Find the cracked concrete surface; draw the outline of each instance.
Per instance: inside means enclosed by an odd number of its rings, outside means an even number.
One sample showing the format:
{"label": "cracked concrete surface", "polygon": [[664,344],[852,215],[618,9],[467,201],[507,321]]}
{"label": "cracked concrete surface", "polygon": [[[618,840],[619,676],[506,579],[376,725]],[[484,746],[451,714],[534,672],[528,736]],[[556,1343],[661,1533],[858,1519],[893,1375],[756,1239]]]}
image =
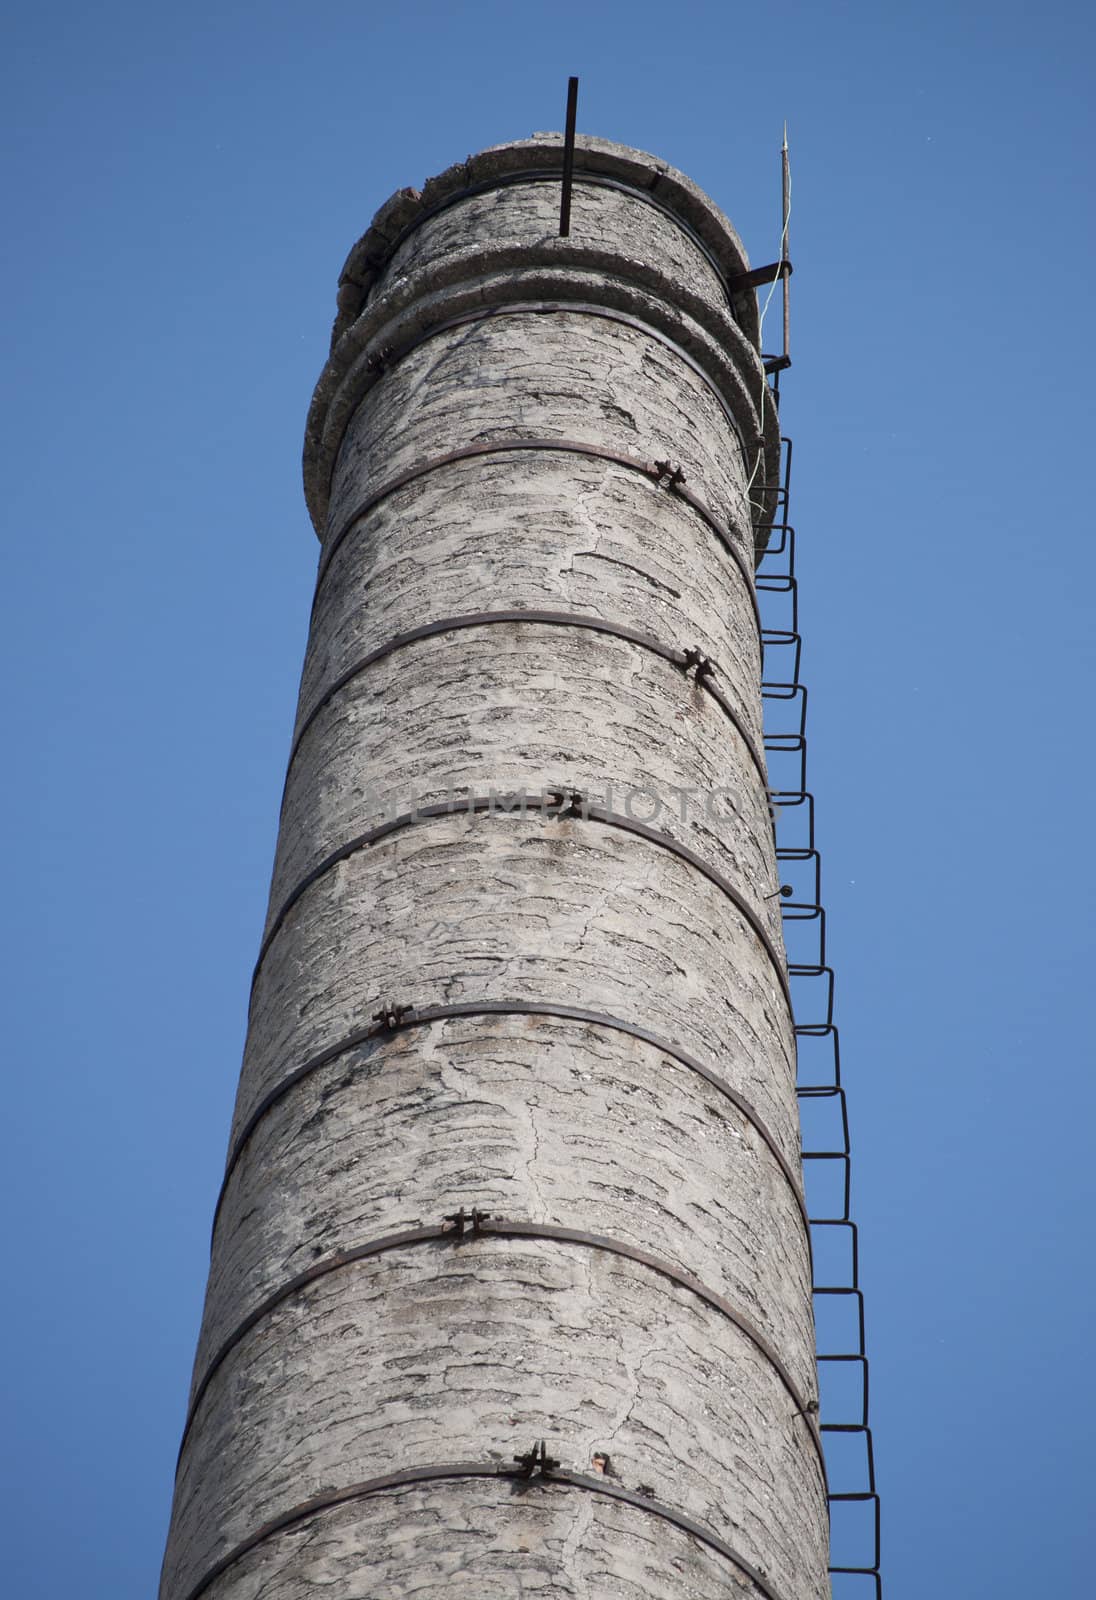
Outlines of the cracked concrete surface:
{"label": "cracked concrete surface", "polygon": [[[340,1252],[474,1204],[499,1217],[587,1231],[649,1253],[720,1294],[772,1345],[801,1395],[816,1397],[809,1246],[795,1191],[756,1121],[798,1172],[795,1037],[779,974],[752,924],[717,885],[655,840],[537,813],[424,819],[327,869],[278,921],[255,982],[232,1138],[267,1095],[319,1051],[337,1050],[261,1116],[231,1172],[219,1211],[192,1395],[224,1340],[289,1278]],[[651,790],[663,801],[651,824],[727,878],[783,950],[765,782],[748,749],[761,744],[760,651],[748,585],[733,558],[689,505],[628,467],[560,451],[514,452],[450,463],[400,488],[351,525],[319,583],[299,697],[300,742],[287,777],[267,927],[318,862],[387,816],[461,792]],[[205,1385],[182,1455],[161,1600],[185,1600],[213,1565],[262,1526],[318,1495],[390,1472],[462,1460],[507,1462],[541,1437],[564,1465],[589,1475],[603,1453],[615,1483],[697,1521],[754,1567],[777,1600],[828,1596],[825,1486],[811,1430],[762,1347],[708,1301],[640,1262],[575,1242],[488,1236],[402,1247],[327,1273],[259,1318]],[[554,237],[558,189],[515,181],[422,219],[379,268],[381,245],[462,182],[543,162],[537,141],[486,153],[386,207],[348,265],[334,351],[308,425],[311,504],[329,505],[328,534],[375,489],[409,467],[472,443],[537,436],[678,463],[749,565],[754,547],[746,494],[759,369],[706,254],[672,217],[613,187],[576,187],[571,242]],[[457,1480],[397,1487],[305,1516],[265,1538],[206,1588],[210,1600],[435,1600],[764,1598],[744,1569],[652,1510],[557,1484]],[[573,611],[705,653],[744,733],[693,679],[642,645],[586,630],[519,621],[433,635],[383,658],[329,696],[330,685],[366,653],[422,623],[487,609]],[[663,1049],[596,1022],[530,1015],[452,1017],[339,1048],[381,1005],[525,1000],[595,1010],[657,1033],[717,1072],[754,1115]],[[685,179],[640,154],[588,140],[583,159],[652,187],[731,271],[741,251],[724,220]],[[431,336],[382,374],[365,375],[362,355],[390,326],[432,326]],[[705,369],[641,329],[590,315],[579,303],[643,310]],[[441,327],[472,304],[497,310],[487,321]],[[521,309],[534,298],[568,305],[548,313]]]}

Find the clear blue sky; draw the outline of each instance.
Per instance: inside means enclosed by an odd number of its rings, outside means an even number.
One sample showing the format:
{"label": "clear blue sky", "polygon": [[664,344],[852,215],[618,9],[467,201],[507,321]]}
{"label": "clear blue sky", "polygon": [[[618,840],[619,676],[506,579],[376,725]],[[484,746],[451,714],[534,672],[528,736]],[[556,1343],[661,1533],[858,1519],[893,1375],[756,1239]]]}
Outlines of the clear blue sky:
{"label": "clear blue sky", "polygon": [[1092,436],[1090,7],[1063,3],[603,3],[119,3],[23,7],[5,27],[5,611],[6,1071],[3,1569],[18,1600],[144,1600],[156,1582],[273,843],[317,549],[301,498],[299,460],[305,408],[326,350],[339,265],[381,200],[482,146],[561,123],[567,73],[581,74],[580,128],[655,151],[692,175],[731,215],[758,263],[777,253],[779,139],[787,115],[795,164],[793,368],[783,420],[794,436],[811,751],[855,1150],[889,1600],[1091,1594],[1092,1052],[1092,545],[1082,472]]}

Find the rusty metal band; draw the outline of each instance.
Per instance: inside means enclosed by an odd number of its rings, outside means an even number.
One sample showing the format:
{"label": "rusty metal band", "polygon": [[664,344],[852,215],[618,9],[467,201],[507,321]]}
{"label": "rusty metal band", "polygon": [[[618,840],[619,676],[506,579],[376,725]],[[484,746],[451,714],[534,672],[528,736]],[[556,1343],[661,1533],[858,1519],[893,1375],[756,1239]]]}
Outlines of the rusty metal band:
{"label": "rusty metal band", "polygon": [[[539,183],[560,183],[564,176],[563,165],[557,167],[537,168],[500,175],[455,191],[421,213],[405,226],[382,255],[367,259],[364,265],[378,276],[385,271],[399,249],[422,225],[455,205],[502,187]],[[662,214],[686,235],[707,261],[725,292],[733,315],[735,291],[713,251],[692,226],[673,209],[651,192],[625,181],[584,169],[576,169],[572,177],[572,184],[614,190],[639,200]]]}
{"label": "rusty metal band", "polygon": [[734,1105],[761,1138],[778,1165],[789,1186],[803,1222],[807,1244],[811,1249],[810,1220],[800,1182],[776,1139],[751,1103],[714,1071],[680,1046],[641,1026],[598,1011],[552,1003],[505,1001],[472,1001],[408,1009],[395,1014],[394,1024],[375,1022],[328,1047],[291,1072],[260,1100],[241,1128],[231,1148],[215,1208],[211,1234],[215,1232],[230,1180],[251,1136],[269,1111],[301,1082],[349,1052],[378,1039],[385,1039],[407,1028],[428,1025],[436,1021],[487,1016],[535,1016],[574,1021],[611,1030],[647,1044],[703,1079]]}
{"label": "rusty metal band", "polygon": [[675,482],[653,462],[579,441],[536,437],[523,439],[487,441],[481,444],[469,445],[419,463],[388,480],[355,506],[324,545],[316,581],[317,594],[338,548],[354,527],[380,503],[402,488],[449,465],[466,460],[516,452],[550,452],[581,455],[608,462],[639,473],[657,485],[666,479],[666,488],[699,516],[733,560],[746,585],[759,637],[762,627],[752,572],[731,535],[700,498],[692,493],[680,480]]}
{"label": "rusty metal band", "polygon": [[[277,911],[262,942],[251,981],[253,993],[264,959],[293,907],[317,881],[347,858],[421,822],[457,815],[513,815],[516,807],[523,818],[532,812],[550,821],[578,820],[565,804],[552,811],[543,809],[543,796],[517,792],[505,795],[469,796],[462,800],[440,802],[415,808],[361,833],[321,860],[290,892]],[[790,1009],[794,1009],[785,965],[764,924],[727,877],[687,846],[641,822],[595,805],[583,806],[581,819],[632,834],[679,858],[717,887],[742,915],[764,949]],[[566,789],[554,791],[566,795]]]}
{"label": "rusty metal band", "polygon": [[485,1238],[532,1239],[599,1250],[635,1262],[687,1290],[731,1323],[765,1358],[796,1407],[794,1414],[804,1422],[812,1439],[822,1471],[823,1483],[827,1482],[823,1446],[815,1414],[769,1339],[723,1295],[665,1259],[618,1239],[560,1225],[490,1217],[481,1219],[473,1232],[461,1234],[445,1223],[400,1231],[339,1252],[310,1266],[276,1289],[254,1308],[219,1345],[195,1390],[185,1421],[179,1452],[181,1458],[200,1405],[216,1373],[231,1353],[261,1321],[294,1295],[327,1276],[391,1251],[442,1242],[459,1249],[466,1249],[469,1242]]}
{"label": "rusty metal band", "polygon": [[379,1493],[427,1483],[473,1479],[503,1480],[519,1485],[568,1487],[601,1495],[668,1522],[693,1537],[740,1569],[767,1600],[781,1600],[768,1581],[740,1554],[714,1532],[676,1508],[647,1495],[630,1491],[602,1477],[596,1478],[558,1466],[529,1475],[521,1466],[492,1462],[460,1462],[400,1470],[339,1489],[326,1491],[269,1520],[217,1561],[187,1593],[184,1600],[199,1600],[214,1582],[241,1559],[272,1538],[314,1516]]}
{"label": "rusty metal band", "polygon": [[[432,636],[496,624],[526,623],[582,629],[621,639],[651,652],[677,668],[684,669],[689,665],[687,654],[631,627],[586,614],[530,609],[512,609],[461,614],[445,618],[399,633],[352,663],[319,697],[301,723],[291,745],[287,768],[291,768],[306,733],[329,702],[357,676],[399,650]],[[732,723],[745,744],[753,764],[764,786],[768,781],[764,760],[751,735],[719,686],[705,672],[695,680],[717,703]]]}

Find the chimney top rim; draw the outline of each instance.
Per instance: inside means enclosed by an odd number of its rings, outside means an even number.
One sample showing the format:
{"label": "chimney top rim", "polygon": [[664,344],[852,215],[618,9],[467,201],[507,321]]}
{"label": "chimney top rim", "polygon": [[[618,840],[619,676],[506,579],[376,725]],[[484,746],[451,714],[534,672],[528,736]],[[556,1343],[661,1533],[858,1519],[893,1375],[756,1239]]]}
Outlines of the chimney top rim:
{"label": "chimney top rim", "polygon": [[[489,146],[427,179],[420,190],[405,186],[395,191],[376,212],[369,226],[350,250],[338,282],[367,288],[378,274],[375,265],[389,253],[395,238],[444,201],[456,196],[461,190],[528,169],[551,167],[551,155],[563,147],[564,133],[547,131]],[[713,199],[687,175],[651,153],[596,136],[579,134],[575,141],[576,173],[589,172],[631,183],[634,187],[657,192],[661,203],[676,214],[706,242],[728,278],[750,271],[748,254],[733,224]]]}

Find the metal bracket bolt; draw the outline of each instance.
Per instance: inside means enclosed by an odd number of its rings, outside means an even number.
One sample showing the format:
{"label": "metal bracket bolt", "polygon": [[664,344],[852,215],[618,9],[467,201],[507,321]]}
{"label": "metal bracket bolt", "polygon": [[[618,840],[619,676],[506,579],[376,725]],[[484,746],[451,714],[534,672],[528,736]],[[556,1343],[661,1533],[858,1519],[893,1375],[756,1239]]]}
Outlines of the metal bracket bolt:
{"label": "metal bracket bolt", "polygon": [[401,1024],[404,1017],[414,1009],[408,1004],[393,1005],[389,1002],[383,1002],[380,1010],[372,1015],[372,1020],[380,1024],[388,1031],[395,1031]]}
{"label": "metal bracket bolt", "polygon": [[382,346],[368,356],[364,364],[365,370],[372,374],[382,374],[387,368],[391,361],[394,354],[392,347]]}
{"label": "metal bracket bolt", "polygon": [[555,789],[548,792],[548,803],[557,808],[551,814],[554,820],[561,820],[571,818],[584,818],[586,814],[584,810],[585,800],[581,792],[574,790]]}
{"label": "metal bracket bolt", "polygon": [[672,488],[685,481],[685,474],[681,465],[675,465],[668,460],[656,460],[653,464],[653,471],[657,482],[662,485],[665,480],[665,487]]}
{"label": "metal bracket bolt", "polygon": [[467,1230],[474,1235],[481,1232],[483,1223],[490,1219],[491,1214],[474,1207],[468,1213],[462,1205],[457,1212],[445,1216],[442,1220],[453,1225],[455,1239],[462,1240],[465,1236]]}
{"label": "metal bracket bolt", "polygon": [[521,1475],[530,1479],[535,1476],[548,1477],[560,1466],[560,1461],[547,1455],[546,1442],[542,1438],[527,1452],[513,1457],[514,1462],[521,1470]]}
{"label": "metal bracket bolt", "polygon": [[689,647],[684,653],[683,670],[687,676],[690,671],[694,672],[696,682],[700,683],[705,678],[713,674],[716,670],[713,662],[697,648]]}

